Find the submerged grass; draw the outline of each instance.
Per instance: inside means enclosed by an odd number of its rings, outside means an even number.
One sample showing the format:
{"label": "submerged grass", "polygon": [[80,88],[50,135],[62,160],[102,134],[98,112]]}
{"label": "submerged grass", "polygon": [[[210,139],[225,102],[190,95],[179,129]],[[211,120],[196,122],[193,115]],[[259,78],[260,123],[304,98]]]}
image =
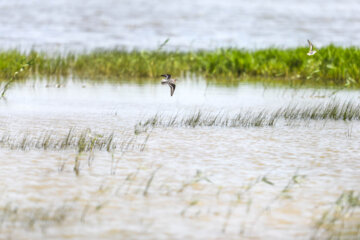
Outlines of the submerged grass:
{"label": "submerged grass", "polygon": [[131,79],[156,78],[165,72],[178,76],[188,73],[192,73],[209,79],[221,77],[225,83],[243,76],[283,79],[287,83],[291,84],[295,81],[306,82],[323,85],[347,86],[360,87],[360,49],[356,47],[339,47],[330,45],[317,50],[317,54],[311,57],[306,55],[308,48],[302,47],[285,49],[273,48],[258,50],[249,50],[232,48],[209,51],[202,50],[185,52],[179,51],[166,52],[161,49],[150,51],[115,49],[108,50],[104,49],[98,49],[90,52],[80,53],[55,54],[51,55],[41,52],[32,51],[28,53],[24,53],[17,50],[8,50],[0,52],[0,79],[9,79],[9,73],[18,69],[19,59],[37,57],[31,72],[33,77],[71,77],[93,79]]}
{"label": "submerged grass", "polygon": [[223,113],[214,114],[209,112],[198,111],[192,114],[186,115],[185,116],[181,115],[165,116],[157,114],[145,120],[138,122],[135,126],[135,133],[145,132],[154,127],[210,127],[214,126],[219,127],[255,127],[274,126],[278,120],[341,120],[345,121],[360,120],[360,104],[349,101],[344,102],[332,101],[334,102],[323,103],[306,106],[289,105],[289,106],[270,111],[269,110],[253,111],[249,110],[238,113],[231,116]]}
{"label": "submerged grass", "polygon": [[48,132],[36,136],[27,134],[24,134],[17,136],[4,135],[0,137],[0,147],[6,147],[11,149],[24,150],[75,150],[80,154],[84,152],[89,152],[91,153],[95,150],[99,150],[111,152],[116,150],[122,152],[136,150],[143,151],[150,135],[145,136],[144,139],[141,137],[128,134],[124,134],[118,136],[114,133],[102,134],[94,132],[89,129],[81,131],[75,131],[74,129],[70,129],[67,134],[62,136]]}
{"label": "submerged grass", "polygon": [[320,219],[316,222],[314,235],[313,235],[312,239],[360,239],[360,193],[353,191],[344,191],[339,197],[331,207],[323,213]]}
{"label": "submerged grass", "polygon": [[60,225],[65,222],[69,214],[73,211],[72,207],[64,205],[57,207],[34,207],[20,208],[10,203],[0,207],[0,229],[16,225],[21,225],[28,229],[33,229],[39,226],[43,231],[47,228],[53,225]]}

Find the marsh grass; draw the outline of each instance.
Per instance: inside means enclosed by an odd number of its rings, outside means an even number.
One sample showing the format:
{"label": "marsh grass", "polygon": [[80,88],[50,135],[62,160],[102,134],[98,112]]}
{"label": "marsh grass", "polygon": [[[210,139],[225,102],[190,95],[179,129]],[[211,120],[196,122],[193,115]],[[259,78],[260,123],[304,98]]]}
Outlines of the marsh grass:
{"label": "marsh grass", "polygon": [[194,184],[196,184],[200,182],[204,182],[211,183],[213,182],[208,178],[210,177],[201,171],[200,170],[196,170],[196,172],[194,176],[188,181],[184,182],[181,186],[177,191],[177,193],[180,193],[184,192],[185,189]]}
{"label": "marsh grass", "polygon": [[146,132],[155,127],[189,127],[191,128],[200,127],[258,127],[275,126],[279,120],[292,121],[324,120],[347,121],[360,120],[360,104],[350,101],[341,102],[335,100],[325,103],[321,103],[305,106],[291,105],[274,110],[266,110],[256,111],[246,110],[230,116],[222,112],[217,113],[205,112],[200,110],[191,114],[185,115],[178,114],[169,116],[158,114],[155,115],[137,123],[134,128],[134,132],[139,133]]}
{"label": "marsh grass", "polygon": [[54,133],[48,132],[37,135],[24,134],[17,136],[3,135],[0,139],[0,146],[24,151],[31,150],[76,150],[79,156],[80,154],[85,152],[90,153],[90,157],[95,150],[111,152],[116,150],[122,152],[136,150],[142,151],[144,150],[149,137],[147,134],[143,139],[142,136],[134,136],[130,134],[124,134],[117,136],[114,132],[107,134],[103,134],[97,133],[88,129],[80,131],[77,131],[73,129],[69,129],[68,133],[62,136]]}
{"label": "marsh grass", "polygon": [[[132,151],[137,151],[142,152],[145,148],[150,135],[148,132],[143,136],[139,134],[135,136],[130,134],[122,134],[118,136],[113,132],[108,134],[100,134],[87,129],[81,131],[77,131],[73,129],[69,129],[68,133],[62,136],[48,132],[38,135],[23,134],[15,137],[8,135],[3,135],[0,139],[0,147],[7,148],[14,150],[30,151],[31,150],[58,151],[71,150],[76,152],[73,167],[72,169],[76,176],[80,176],[80,171],[84,162],[84,155],[87,155],[87,164],[90,169],[94,160],[94,151],[106,151],[114,155],[115,152],[120,152],[122,155],[127,152]],[[66,164],[66,159],[61,159],[58,164],[58,172],[63,172]],[[115,161],[117,162],[112,161],[111,173],[114,174],[119,160]]]}
{"label": "marsh grass", "polygon": [[[219,231],[220,237],[250,238],[254,236],[253,231],[260,229],[268,229],[270,225],[261,226],[254,228],[254,214],[264,210],[259,206],[266,206],[266,198],[273,204],[276,200],[281,206],[283,201],[291,201],[294,205],[298,199],[294,198],[282,197],[295,189],[303,179],[303,175],[299,175],[297,171],[281,182],[266,174],[252,177],[246,181],[241,181],[235,186],[224,185],[223,194],[213,190],[219,189],[220,185],[216,184],[217,176],[205,171],[196,170],[194,174],[179,176],[181,181],[167,182],[163,174],[167,175],[166,170],[160,172],[158,167],[152,163],[139,163],[138,168],[127,169],[123,168],[116,181],[109,179],[102,181],[97,181],[87,188],[79,195],[78,191],[69,191],[77,193],[66,198],[75,200],[56,206],[46,204],[39,206],[18,206],[13,203],[5,203],[0,206],[0,230],[9,229],[30,234],[40,229],[46,238],[51,238],[52,234],[65,230],[78,232],[83,226],[93,228],[93,224],[103,220],[108,225],[107,218],[119,224],[126,224],[128,214],[144,216],[143,208],[135,208],[129,213],[128,206],[144,206],[152,211],[166,211],[166,218],[171,218],[174,213],[180,216],[179,225],[182,221],[195,223],[203,220],[215,222],[213,236]],[[343,193],[333,205],[319,219],[316,226],[319,230],[314,233],[314,239],[358,239],[359,233],[356,222],[359,211],[359,196],[357,192],[350,191]],[[282,223],[271,217],[272,221],[270,227]],[[79,181],[74,178],[74,184],[69,187],[78,188]],[[270,195],[264,198],[262,191],[269,191]],[[271,214],[278,214],[275,207]],[[277,225],[284,228],[289,224]],[[249,212],[253,201],[255,206]],[[170,186],[165,191],[164,185]],[[90,233],[84,232],[86,236]],[[153,218],[150,212],[149,217]],[[198,187],[201,183],[202,187]]]}
{"label": "marsh grass", "polygon": [[312,239],[360,239],[360,193],[353,191],[344,191],[329,209],[324,212],[315,225],[315,231]]}
{"label": "marsh grass", "polygon": [[175,77],[190,73],[206,77],[207,79],[220,78],[222,82],[227,83],[244,76],[261,77],[269,79],[284,79],[285,84],[291,85],[295,82],[308,82],[328,86],[334,85],[339,86],[360,87],[360,49],[356,47],[339,47],[330,45],[317,50],[319,52],[311,57],[306,55],[308,49],[303,47],[285,49],[271,48],[256,50],[249,50],[232,48],[209,51],[204,50],[184,52],[178,51],[168,52],[161,49],[150,51],[115,49],[98,49],[90,52],[78,53],[56,54],[50,55],[43,52],[32,51],[28,53],[23,53],[18,50],[9,50],[0,52],[0,79],[8,79],[7,72],[15,72],[18,59],[25,58],[37,57],[31,72],[32,77],[74,77],[84,79],[142,79],[147,78],[156,79],[165,72],[172,73]]}
{"label": "marsh grass", "polygon": [[[0,95],[0,99],[5,98],[5,95],[7,91],[15,81],[21,78],[25,77],[29,69],[33,64],[35,61],[35,57],[25,62],[24,63],[25,59],[20,60],[20,66],[19,63],[17,63],[13,64],[18,68],[13,71],[15,72],[10,73],[10,77],[10,78],[3,86]],[[4,71],[6,76],[8,74],[9,74]]]}
{"label": "marsh grass", "polygon": [[[287,183],[277,195],[272,199],[269,202],[259,213],[256,218],[254,224],[258,223],[257,222],[265,213],[270,211],[273,205],[279,201],[281,199],[291,199],[290,191],[297,185],[301,183],[305,178],[306,180],[306,175],[299,175],[297,170],[292,177],[289,179]],[[274,183],[270,182],[265,176],[260,180],[270,185],[274,185]]]}
{"label": "marsh grass", "polygon": [[14,204],[9,203],[0,208],[0,227],[5,228],[11,226],[11,225],[22,226],[27,229],[31,229],[40,228],[44,232],[48,227],[56,225],[60,225],[67,220],[68,216],[74,209],[70,206],[66,205],[62,205],[58,207],[27,207],[22,208],[14,205]]}
{"label": "marsh grass", "polygon": [[155,175],[160,168],[161,167],[157,168],[157,169],[153,171],[148,180],[146,184],[145,188],[143,192],[143,196],[147,197],[148,195],[151,184],[155,176]]}

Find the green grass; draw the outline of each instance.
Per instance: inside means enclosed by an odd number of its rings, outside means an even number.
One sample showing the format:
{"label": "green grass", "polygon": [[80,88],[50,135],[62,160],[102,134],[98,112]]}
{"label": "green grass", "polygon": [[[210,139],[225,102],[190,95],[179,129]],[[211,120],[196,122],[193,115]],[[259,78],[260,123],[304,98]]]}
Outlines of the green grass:
{"label": "green grass", "polygon": [[302,47],[285,49],[271,48],[253,51],[233,48],[208,51],[203,50],[186,52],[176,51],[168,52],[160,50],[146,51],[135,50],[129,51],[118,49],[99,49],[84,53],[50,54],[33,51],[24,54],[18,50],[7,50],[0,52],[0,79],[7,80],[19,67],[20,63],[27,59],[36,58],[30,73],[23,77],[71,77],[83,79],[91,79],[102,80],[106,79],[121,80],[127,79],[138,80],[151,78],[157,80],[162,73],[169,73],[178,77],[189,73],[205,77],[209,80],[215,78],[225,82],[236,81],[240,78],[249,77],[258,77],[277,80],[289,84],[296,82],[304,83],[305,82],[329,86],[343,86],[360,87],[360,49],[355,47],[339,47],[330,45],[317,50],[316,54],[310,57],[306,55],[308,48]]}
{"label": "green grass", "polygon": [[333,99],[331,102],[321,103],[305,106],[290,105],[286,107],[282,107],[276,110],[271,111],[267,110],[256,111],[246,110],[230,116],[224,113],[215,113],[200,111],[187,115],[175,114],[177,115],[167,116],[157,114],[144,120],[138,122],[135,126],[135,133],[147,132],[150,129],[157,127],[191,127],[189,128],[201,127],[256,127],[275,126],[279,120],[284,120],[288,122],[296,121],[323,120],[347,121],[360,120],[360,104],[350,101],[340,102]]}
{"label": "green grass", "polygon": [[23,62],[19,67],[13,74],[10,78],[4,85],[0,93],[0,99],[3,98],[5,98],[5,95],[7,91],[11,86],[19,77],[21,78],[25,76],[26,74],[26,70],[28,70],[31,66],[32,62],[33,64],[34,59],[32,59],[24,63],[24,59]]}

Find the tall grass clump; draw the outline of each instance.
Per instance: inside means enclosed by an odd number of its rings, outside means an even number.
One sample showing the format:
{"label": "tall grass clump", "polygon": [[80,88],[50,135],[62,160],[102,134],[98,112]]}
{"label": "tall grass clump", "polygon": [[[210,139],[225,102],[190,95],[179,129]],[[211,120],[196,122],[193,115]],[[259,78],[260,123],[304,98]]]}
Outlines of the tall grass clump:
{"label": "tall grass clump", "polygon": [[277,48],[271,48],[256,50],[251,50],[231,48],[211,50],[185,51],[164,51],[160,48],[156,50],[134,50],[130,51],[123,49],[96,49],[92,51],[80,53],[54,54],[50,55],[43,52],[32,51],[28,53],[24,53],[17,50],[7,50],[0,52],[0,79],[7,80],[9,72],[16,72],[18,59],[31,57],[36,55],[37,57],[31,72],[31,76],[42,77],[71,77],[91,79],[134,79],[156,78],[165,72],[178,76],[187,73],[191,73],[209,78],[221,78],[225,81],[245,77],[259,77],[271,79],[281,79],[287,82],[300,81],[323,85],[360,87],[360,49],[356,47],[341,47],[330,45],[319,49],[315,55],[310,57],[306,55],[308,49],[304,47],[283,49]]}
{"label": "tall grass clump", "polygon": [[50,150],[54,151],[67,150],[76,150],[79,154],[84,152],[103,151],[112,152],[116,150],[121,152],[138,150],[139,151],[143,151],[146,143],[148,139],[148,135],[141,137],[128,134],[115,135],[115,133],[103,134],[94,132],[89,129],[81,131],[75,131],[74,129],[70,129],[66,135],[60,135],[49,132],[41,133],[39,135],[23,134],[16,136],[4,135],[0,137],[0,147],[21,150],[25,151],[30,150]]}
{"label": "tall grass clump", "polygon": [[179,114],[168,116],[157,114],[142,121],[139,121],[135,126],[135,132],[145,132],[154,127],[188,127],[192,128],[197,127],[256,127],[275,126],[279,120],[290,121],[326,120],[332,120],[336,121],[340,120],[345,121],[360,120],[360,104],[349,101],[339,102],[334,100],[333,102],[321,103],[305,106],[291,105],[273,110],[262,110],[258,111],[244,110],[236,114],[230,115],[220,112],[215,114],[210,112],[198,111],[190,114],[184,115]]}

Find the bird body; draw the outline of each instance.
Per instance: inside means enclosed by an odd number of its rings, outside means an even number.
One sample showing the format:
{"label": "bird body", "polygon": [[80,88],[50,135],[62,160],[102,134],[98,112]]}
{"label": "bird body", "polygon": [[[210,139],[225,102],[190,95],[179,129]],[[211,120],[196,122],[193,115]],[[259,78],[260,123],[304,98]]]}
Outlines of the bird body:
{"label": "bird body", "polygon": [[160,76],[164,77],[166,78],[161,81],[161,85],[168,84],[170,88],[170,95],[173,96],[176,86],[176,79],[171,79],[171,75],[169,74],[164,74]]}
{"label": "bird body", "polygon": [[309,48],[309,52],[306,54],[310,56],[315,54],[317,51],[315,50],[313,50],[313,44],[309,41],[311,40],[308,40]]}

